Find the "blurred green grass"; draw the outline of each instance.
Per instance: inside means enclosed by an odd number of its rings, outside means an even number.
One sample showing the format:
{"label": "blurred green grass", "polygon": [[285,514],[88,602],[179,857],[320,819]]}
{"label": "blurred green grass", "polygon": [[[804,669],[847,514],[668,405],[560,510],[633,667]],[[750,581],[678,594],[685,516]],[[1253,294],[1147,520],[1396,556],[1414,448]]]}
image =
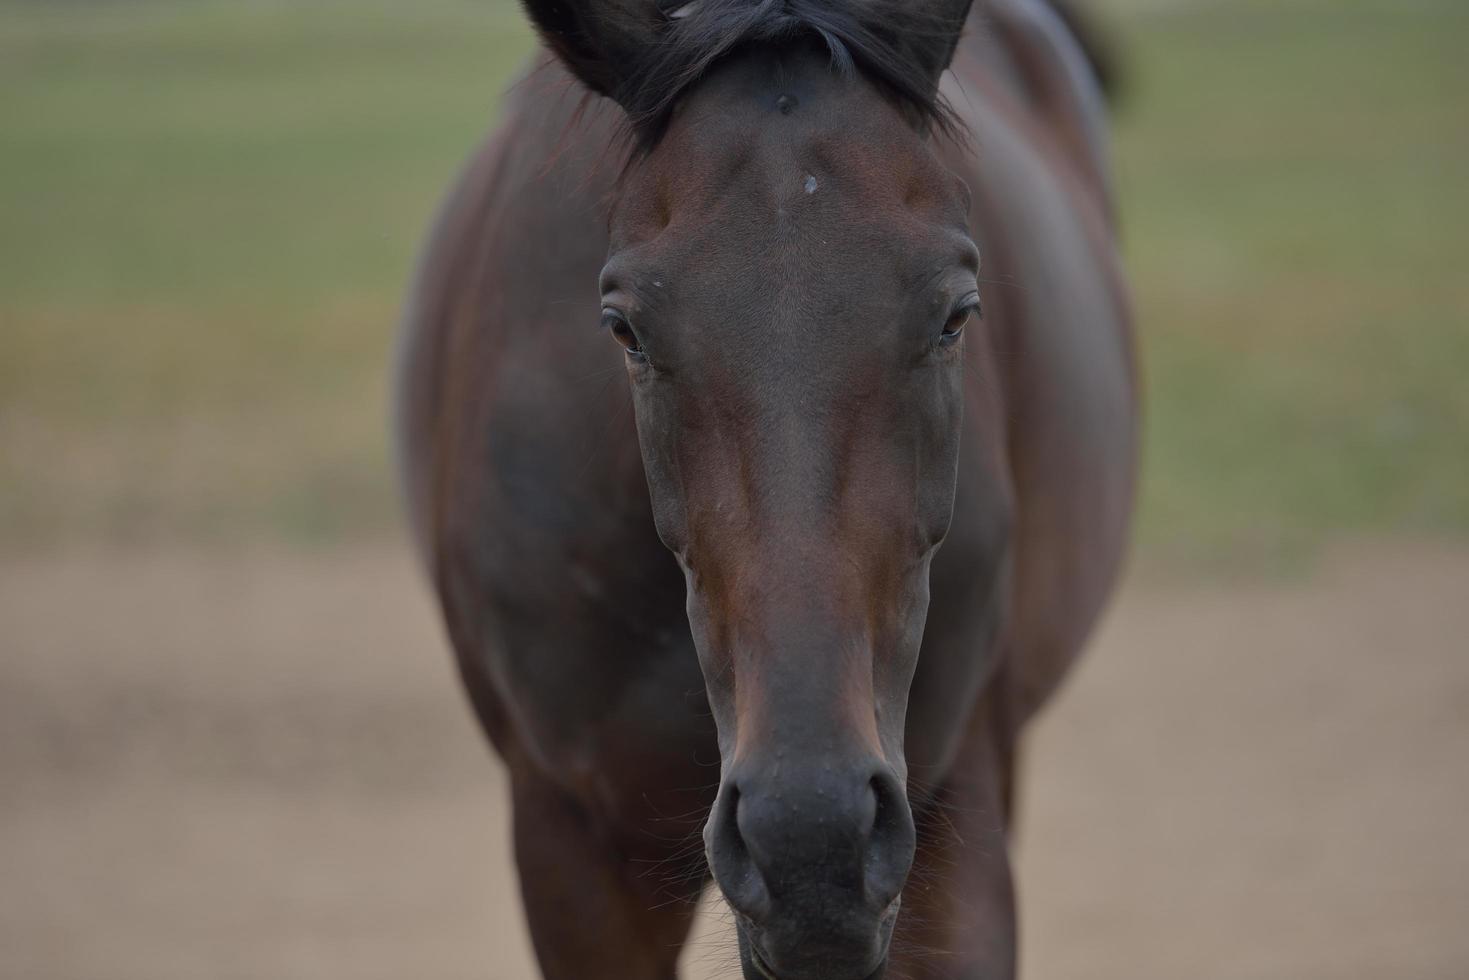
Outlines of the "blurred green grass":
{"label": "blurred green grass", "polygon": [[529,32],[510,4],[471,2],[137,0],[111,3],[9,4],[0,11],[0,541],[41,546],[71,538],[220,540],[274,535],[293,541],[331,541],[388,527],[396,516],[387,465],[385,387],[394,319],[428,218],[467,151],[493,120],[498,97],[529,48]]}
{"label": "blurred green grass", "polygon": [[[494,116],[498,97],[529,51],[529,33],[513,4],[483,0],[252,0],[129,0],[14,3],[0,1],[0,547],[50,547],[69,542],[276,540],[307,545],[382,533],[397,521],[385,442],[387,351],[414,254],[439,195]],[[1109,12],[1129,57],[1131,84],[1116,136],[1127,245],[1141,317],[1148,384],[1146,467],[1140,537],[1144,554],[1172,565],[1254,567],[1307,556],[1337,534],[1463,534],[1469,526],[1469,286],[1460,266],[1469,252],[1468,6],[1451,0],[1247,0],[1167,4],[1117,1]]]}
{"label": "blurred green grass", "polygon": [[1152,554],[1211,563],[1299,558],[1335,534],[1462,534],[1469,524],[1469,285],[1463,271],[1469,228],[1469,69],[1461,53],[1469,32],[1469,4],[1335,1],[1317,3],[1216,4],[1164,10],[1129,21],[1139,98],[1121,126],[1119,149],[1128,245],[1144,330],[1149,394],[1142,544]]}

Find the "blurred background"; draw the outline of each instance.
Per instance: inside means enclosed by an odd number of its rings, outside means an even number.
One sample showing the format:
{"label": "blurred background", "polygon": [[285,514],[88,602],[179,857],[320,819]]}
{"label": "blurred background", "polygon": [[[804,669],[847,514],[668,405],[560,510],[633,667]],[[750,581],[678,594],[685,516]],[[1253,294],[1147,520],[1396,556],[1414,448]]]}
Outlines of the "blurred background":
{"label": "blurred background", "polygon": [[[532,47],[528,29],[510,0],[0,0],[0,978],[531,978],[512,874],[499,770],[469,720],[432,607],[403,542],[386,448],[387,372],[397,310],[431,211]],[[1127,79],[1115,135],[1127,254],[1138,301],[1148,383],[1145,481],[1132,573],[1090,656],[1032,738],[1019,842],[1027,978],[1380,978],[1458,980],[1469,969],[1469,274],[1469,5],[1459,0],[1098,0],[1090,5],[1120,45]],[[696,978],[731,975],[735,955],[713,910],[688,956]]]}

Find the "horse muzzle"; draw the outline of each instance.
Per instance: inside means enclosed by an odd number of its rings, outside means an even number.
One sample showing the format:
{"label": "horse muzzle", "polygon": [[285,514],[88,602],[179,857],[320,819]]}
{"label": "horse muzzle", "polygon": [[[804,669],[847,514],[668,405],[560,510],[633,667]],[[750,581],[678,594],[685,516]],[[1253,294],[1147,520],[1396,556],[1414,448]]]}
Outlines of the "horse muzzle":
{"label": "horse muzzle", "polygon": [[829,937],[819,940],[804,929],[799,936],[772,934],[771,930],[761,930],[738,916],[736,930],[744,980],[882,980],[886,971],[890,943],[897,910],[895,901],[893,910],[878,925],[876,931],[861,930],[858,935],[848,936],[833,944]]}
{"label": "horse muzzle", "polygon": [[820,760],[806,767],[743,765],[725,780],[705,832],[712,873],[737,917],[743,970],[747,980],[875,980],[882,976],[898,908],[898,898],[912,863],[915,845],[914,823],[901,783],[886,762],[866,759],[846,766]]}

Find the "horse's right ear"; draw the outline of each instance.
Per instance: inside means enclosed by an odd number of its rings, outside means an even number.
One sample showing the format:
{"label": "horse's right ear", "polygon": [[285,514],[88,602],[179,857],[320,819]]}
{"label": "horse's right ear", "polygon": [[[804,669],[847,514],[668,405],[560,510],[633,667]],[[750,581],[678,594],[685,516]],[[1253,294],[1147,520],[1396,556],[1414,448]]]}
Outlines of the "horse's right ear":
{"label": "horse's right ear", "polygon": [[678,8],[678,4],[661,0],[522,0],[522,4],[543,40],[578,79],[594,92],[616,99],[627,80],[622,73],[626,66],[637,61],[637,55],[657,43],[660,31],[670,16],[663,8]]}

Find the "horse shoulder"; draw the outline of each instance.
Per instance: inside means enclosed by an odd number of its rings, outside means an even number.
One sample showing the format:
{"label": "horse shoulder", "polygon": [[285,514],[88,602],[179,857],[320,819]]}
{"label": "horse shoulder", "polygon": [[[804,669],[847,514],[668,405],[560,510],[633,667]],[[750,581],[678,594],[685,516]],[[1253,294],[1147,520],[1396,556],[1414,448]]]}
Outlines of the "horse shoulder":
{"label": "horse shoulder", "polygon": [[1131,313],[1105,197],[1068,156],[1076,150],[978,65],[956,64],[964,90],[950,95],[968,125],[970,148],[954,154],[954,165],[970,182],[984,263],[981,290],[997,313],[989,328],[998,332],[998,379],[1009,429],[993,441],[1014,496],[1009,609],[998,641],[1006,648],[1004,673],[1013,697],[1009,712],[1018,725],[1049,696],[1081,649],[1114,585],[1124,550],[1135,484],[1138,414]]}

